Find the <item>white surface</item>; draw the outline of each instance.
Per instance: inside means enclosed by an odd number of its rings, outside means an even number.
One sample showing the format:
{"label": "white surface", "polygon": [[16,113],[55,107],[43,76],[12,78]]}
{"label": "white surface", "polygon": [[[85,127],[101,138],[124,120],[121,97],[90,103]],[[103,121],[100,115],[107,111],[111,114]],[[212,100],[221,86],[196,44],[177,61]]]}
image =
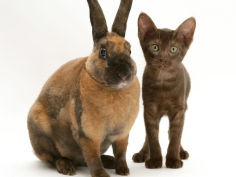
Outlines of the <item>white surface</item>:
{"label": "white surface", "polygon": [[[137,36],[137,20],[139,13],[143,11],[150,15],[158,27],[174,29],[188,17],[195,16],[197,21],[197,27],[194,41],[184,61],[192,80],[192,88],[189,100],[189,109],[187,113],[183,137],[183,146],[190,152],[190,159],[184,162],[184,167],[177,170],[167,169],[147,170],[143,164],[134,164],[131,160],[132,155],[140,149],[144,140],[144,131],[142,102],[140,106],[140,113],[131,132],[127,157],[132,176],[157,176],[162,177],[169,176],[194,177],[236,176],[235,167],[236,150],[235,140],[236,130],[235,126],[236,120],[235,114],[236,86],[236,59],[235,55],[236,27],[236,0],[230,0],[180,0],[176,1],[166,0],[134,0],[133,6],[128,23],[127,38],[132,44],[132,55],[138,66],[138,76],[140,81],[145,63]],[[0,137],[0,173],[2,177],[53,176],[61,176],[56,171],[41,163],[34,155],[29,141],[26,123],[27,113],[48,77],[60,66],[71,59],[89,55],[92,49],[92,39],[87,0],[0,0]],[[99,0],[110,28],[119,4],[119,0]],[[165,155],[168,142],[167,134],[168,122],[166,118],[161,121],[161,131],[160,136],[163,155]],[[89,176],[87,168],[79,168],[76,176]],[[115,176],[114,171],[110,170],[111,176]]]}

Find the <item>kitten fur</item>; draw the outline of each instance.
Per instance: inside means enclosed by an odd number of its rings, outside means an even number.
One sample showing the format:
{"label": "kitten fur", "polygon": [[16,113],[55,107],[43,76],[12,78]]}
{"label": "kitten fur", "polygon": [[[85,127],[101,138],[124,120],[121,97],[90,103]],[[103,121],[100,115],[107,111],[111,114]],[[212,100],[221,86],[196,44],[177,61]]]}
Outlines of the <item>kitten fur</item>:
{"label": "kitten fur", "polygon": [[170,124],[169,131],[169,141],[170,139],[166,160],[166,167],[171,168],[179,168],[183,166],[183,163],[181,159],[187,159],[189,155],[188,152],[183,149],[181,145],[181,138],[184,124],[185,114],[187,107],[187,100],[190,90],[190,77],[182,62],[183,59],[192,41],[196,25],[196,20],[192,17],[183,22],[176,30],[162,29],[158,29],[148,15],[144,13],[141,13],[138,20],[139,36],[140,43],[146,60],[146,65],[143,77],[143,85],[142,89],[144,109],[144,118],[146,130],[146,139],[142,149],[141,149],[139,153],[134,154],[133,158],[134,162],[145,162],[145,166],[148,168],[162,168],[162,155],[158,137],[159,131],[159,124],[161,119],[164,115],[168,116]]}

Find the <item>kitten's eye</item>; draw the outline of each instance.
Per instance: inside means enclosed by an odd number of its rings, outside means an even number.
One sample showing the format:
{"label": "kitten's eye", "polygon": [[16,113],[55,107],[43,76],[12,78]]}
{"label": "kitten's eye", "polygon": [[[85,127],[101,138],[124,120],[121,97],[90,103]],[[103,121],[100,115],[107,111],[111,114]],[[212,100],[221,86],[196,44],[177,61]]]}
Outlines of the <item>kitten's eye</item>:
{"label": "kitten's eye", "polygon": [[102,47],[100,50],[100,56],[101,58],[105,58],[106,56],[106,49]]}
{"label": "kitten's eye", "polygon": [[131,54],[131,49],[130,51],[130,56]]}
{"label": "kitten's eye", "polygon": [[171,47],[170,50],[171,53],[176,53],[178,49],[177,47]]}
{"label": "kitten's eye", "polygon": [[153,46],[152,44],[152,48],[154,51],[158,51],[159,50],[159,46],[155,44]]}

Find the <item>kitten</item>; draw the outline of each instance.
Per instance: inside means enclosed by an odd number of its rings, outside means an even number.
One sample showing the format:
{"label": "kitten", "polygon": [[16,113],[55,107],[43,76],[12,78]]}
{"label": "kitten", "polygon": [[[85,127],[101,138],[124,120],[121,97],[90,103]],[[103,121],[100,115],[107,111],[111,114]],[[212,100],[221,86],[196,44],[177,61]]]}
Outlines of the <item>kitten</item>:
{"label": "kitten", "polygon": [[181,145],[181,138],[184,122],[184,118],[187,107],[187,100],[190,89],[190,78],[182,62],[183,59],[192,41],[196,25],[196,21],[193,17],[186,20],[175,30],[163,29],[158,29],[148,15],[141,13],[138,21],[139,33],[139,38],[141,46],[143,50],[146,61],[146,65],[143,77],[143,89],[144,115],[146,130],[146,140],[143,147],[139,153],[134,154],[133,159],[136,162],[144,162],[147,168],[162,168],[162,156],[158,136],[160,119],[166,114],[169,118],[170,123],[169,132],[169,139],[170,141],[166,158],[166,168],[180,168],[184,165],[181,159],[187,159],[189,155],[188,152],[183,149]]}

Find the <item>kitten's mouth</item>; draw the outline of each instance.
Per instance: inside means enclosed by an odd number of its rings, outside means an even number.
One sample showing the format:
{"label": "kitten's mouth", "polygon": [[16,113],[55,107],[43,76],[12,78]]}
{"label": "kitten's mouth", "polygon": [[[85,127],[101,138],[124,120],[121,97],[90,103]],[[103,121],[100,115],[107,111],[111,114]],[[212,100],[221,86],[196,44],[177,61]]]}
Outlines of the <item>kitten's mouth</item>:
{"label": "kitten's mouth", "polygon": [[170,65],[171,64],[167,61],[163,59],[159,59],[157,60],[152,62],[151,64],[159,69],[163,70],[169,67]]}
{"label": "kitten's mouth", "polygon": [[161,69],[165,69],[169,67],[169,64],[166,62],[162,62],[158,63],[158,68]]}
{"label": "kitten's mouth", "polygon": [[163,69],[167,67],[167,66],[163,64],[162,64],[158,66],[160,67],[158,68]]}

